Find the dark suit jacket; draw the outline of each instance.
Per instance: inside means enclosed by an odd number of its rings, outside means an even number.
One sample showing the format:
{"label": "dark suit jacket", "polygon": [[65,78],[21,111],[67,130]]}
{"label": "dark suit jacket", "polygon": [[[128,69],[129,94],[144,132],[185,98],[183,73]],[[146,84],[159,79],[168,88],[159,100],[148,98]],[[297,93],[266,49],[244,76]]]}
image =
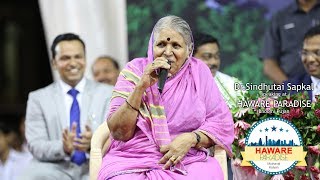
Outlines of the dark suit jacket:
{"label": "dark suit jacket", "polygon": [[[302,91],[288,91],[288,83],[294,84],[297,85],[303,84],[302,83],[307,85],[311,85],[312,82],[311,77],[309,74],[303,74],[305,75],[295,77],[295,78],[290,79],[284,82],[285,92],[292,94],[295,94],[299,92],[304,92]],[[312,100],[312,91],[310,90],[306,91],[308,92],[309,99]]]}

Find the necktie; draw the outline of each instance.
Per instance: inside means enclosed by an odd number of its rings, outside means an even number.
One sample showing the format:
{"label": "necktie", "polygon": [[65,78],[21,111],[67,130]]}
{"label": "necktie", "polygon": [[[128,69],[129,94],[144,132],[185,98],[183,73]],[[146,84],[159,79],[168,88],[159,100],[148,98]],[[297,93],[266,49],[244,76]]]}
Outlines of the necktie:
{"label": "necktie", "polygon": [[[76,131],[77,137],[79,137],[81,132],[80,127],[80,110],[78,102],[76,98],[77,94],[80,92],[73,88],[67,92],[67,93],[73,97],[72,107],[71,105],[70,114],[70,130],[71,128],[73,123],[76,123],[77,125]],[[71,162],[73,162],[77,164],[78,165],[80,165],[86,161],[86,157],[85,152],[76,150],[75,149],[74,153],[71,158]]]}

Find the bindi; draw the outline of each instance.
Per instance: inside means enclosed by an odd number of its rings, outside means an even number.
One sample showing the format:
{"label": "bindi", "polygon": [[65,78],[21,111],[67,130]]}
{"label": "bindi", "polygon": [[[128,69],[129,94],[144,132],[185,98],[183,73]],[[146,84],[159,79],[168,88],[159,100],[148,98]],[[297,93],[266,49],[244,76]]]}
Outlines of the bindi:
{"label": "bindi", "polygon": [[167,41],[170,41],[170,38],[168,36]]}

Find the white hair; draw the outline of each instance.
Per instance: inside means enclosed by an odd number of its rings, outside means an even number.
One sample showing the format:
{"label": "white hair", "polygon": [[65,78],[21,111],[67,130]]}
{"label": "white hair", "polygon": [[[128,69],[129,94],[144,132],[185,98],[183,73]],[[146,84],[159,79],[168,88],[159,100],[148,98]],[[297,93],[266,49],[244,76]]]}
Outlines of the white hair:
{"label": "white hair", "polygon": [[168,15],[158,20],[158,21],[154,27],[154,28],[153,32],[155,37],[158,36],[159,32],[163,29],[168,28],[170,28],[178,32],[183,38],[187,46],[189,51],[192,51],[193,45],[192,33],[191,29],[189,25],[186,21],[181,18],[177,16],[172,15]]}

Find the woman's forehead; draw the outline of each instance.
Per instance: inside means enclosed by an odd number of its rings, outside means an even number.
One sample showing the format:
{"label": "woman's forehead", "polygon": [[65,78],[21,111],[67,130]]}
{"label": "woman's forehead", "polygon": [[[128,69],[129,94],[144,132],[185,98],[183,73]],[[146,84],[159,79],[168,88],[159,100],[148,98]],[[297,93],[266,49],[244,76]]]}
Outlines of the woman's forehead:
{"label": "woman's forehead", "polygon": [[163,29],[159,31],[159,32],[155,34],[155,42],[164,41],[171,42],[169,41],[182,42],[180,43],[185,42],[183,38],[180,33],[170,28],[165,28],[167,29]]}

